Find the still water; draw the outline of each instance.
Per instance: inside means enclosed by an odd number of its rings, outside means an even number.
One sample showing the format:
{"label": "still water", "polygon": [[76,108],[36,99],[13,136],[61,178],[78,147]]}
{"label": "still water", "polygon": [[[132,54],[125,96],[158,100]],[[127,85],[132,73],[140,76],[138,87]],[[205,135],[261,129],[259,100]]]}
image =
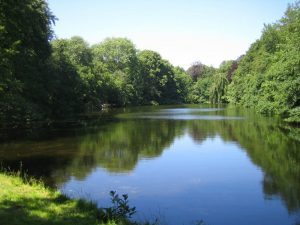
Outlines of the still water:
{"label": "still water", "polygon": [[23,169],[33,176],[42,177],[47,184],[60,190],[73,198],[83,198],[91,200],[102,206],[110,206],[109,191],[116,190],[119,194],[128,193],[131,206],[136,206],[138,211],[134,219],[154,221],[157,217],[161,224],[177,225],[194,224],[202,220],[209,225],[269,225],[293,225],[300,224],[300,128],[292,128],[275,118],[265,118],[250,111],[231,107],[197,106],[146,107],[122,109],[104,112],[105,117],[94,115],[95,120],[90,120],[81,128],[58,129],[42,135],[35,133],[22,140],[8,141],[0,144],[0,159],[3,165],[19,169],[21,161]]}

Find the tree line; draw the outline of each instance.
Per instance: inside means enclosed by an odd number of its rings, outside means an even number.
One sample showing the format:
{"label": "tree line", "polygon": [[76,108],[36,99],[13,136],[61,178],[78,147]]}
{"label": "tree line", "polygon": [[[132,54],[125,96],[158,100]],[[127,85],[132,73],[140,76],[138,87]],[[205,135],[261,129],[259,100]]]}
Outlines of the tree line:
{"label": "tree line", "polygon": [[232,82],[228,86],[226,96],[227,101],[233,103],[241,104],[245,106],[254,108],[261,113],[270,114],[279,114],[287,117],[289,122],[296,122],[300,123],[300,1],[297,1],[294,5],[289,5],[283,17],[275,23],[271,24],[265,26],[261,36],[257,41],[253,43],[248,51],[239,64],[233,76]]}
{"label": "tree line", "polygon": [[259,40],[253,43],[247,53],[235,60],[224,61],[218,69],[198,62],[194,63],[188,70],[174,66],[161,57],[159,53],[149,50],[140,50],[127,38],[108,38],[97,44],[90,46],[83,38],[76,36],[69,39],[56,39],[52,27],[56,19],[44,0],[9,0],[0,2],[0,117],[1,127],[10,127],[30,124],[37,121],[45,121],[49,123],[54,120],[62,119],[81,113],[97,111],[105,104],[116,106],[191,103],[233,103],[255,108],[262,113],[271,113],[285,115],[292,122],[300,122],[300,78],[299,74],[300,68],[300,11],[299,2],[289,6],[283,18],[274,24],[266,25]]}

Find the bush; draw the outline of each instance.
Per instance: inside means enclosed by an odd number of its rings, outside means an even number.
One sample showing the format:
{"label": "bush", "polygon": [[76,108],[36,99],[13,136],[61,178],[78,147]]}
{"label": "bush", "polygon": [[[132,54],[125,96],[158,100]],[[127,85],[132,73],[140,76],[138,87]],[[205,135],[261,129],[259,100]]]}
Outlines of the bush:
{"label": "bush", "polygon": [[111,221],[122,221],[130,219],[132,215],[136,213],[136,207],[130,207],[129,204],[128,195],[124,193],[121,197],[115,192],[117,191],[111,191],[110,193],[112,205],[111,207],[105,208],[100,209],[100,219],[104,221],[104,222]]}

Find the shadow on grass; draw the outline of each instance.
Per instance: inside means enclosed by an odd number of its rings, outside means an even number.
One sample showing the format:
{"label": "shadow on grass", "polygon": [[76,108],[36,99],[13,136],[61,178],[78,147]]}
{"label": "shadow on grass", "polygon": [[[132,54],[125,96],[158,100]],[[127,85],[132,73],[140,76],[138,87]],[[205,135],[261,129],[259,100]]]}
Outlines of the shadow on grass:
{"label": "shadow on grass", "polygon": [[78,200],[79,201],[70,200],[65,197],[61,195],[52,198],[32,197],[26,197],[18,198],[17,200],[13,199],[5,199],[0,201],[0,224],[7,225],[22,225],[26,224],[35,225],[86,225],[100,224],[99,220],[97,220],[97,207],[93,204]]}

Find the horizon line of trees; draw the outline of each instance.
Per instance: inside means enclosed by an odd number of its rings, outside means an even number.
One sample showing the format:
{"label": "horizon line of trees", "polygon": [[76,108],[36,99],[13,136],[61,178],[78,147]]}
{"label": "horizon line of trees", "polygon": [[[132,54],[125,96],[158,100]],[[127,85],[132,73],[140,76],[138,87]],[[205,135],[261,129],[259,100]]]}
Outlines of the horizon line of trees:
{"label": "horizon line of trees", "polygon": [[300,122],[300,16],[300,5],[299,1],[289,6],[283,18],[276,23],[270,25],[266,25],[260,39],[253,43],[247,53],[235,60],[224,61],[218,69],[196,62],[186,71],[182,68],[173,66],[158,53],[150,50],[138,50],[132,42],[125,38],[108,38],[101,42],[91,46],[80,37],[76,36],[69,39],[54,39],[52,27],[56,19],[44,0],[25,0],[16,2],[9,0],[0,2],[0,127],[26,126],[35,121],[45,121],[49,123],[54,120],[63,119],[72,115],[100,110],[102,104],[110,104],[116,106],[169,104],[184,103],[232,103],[256,108],[259,112],[271,114],[279,114],[289,117],[289,122]]}

